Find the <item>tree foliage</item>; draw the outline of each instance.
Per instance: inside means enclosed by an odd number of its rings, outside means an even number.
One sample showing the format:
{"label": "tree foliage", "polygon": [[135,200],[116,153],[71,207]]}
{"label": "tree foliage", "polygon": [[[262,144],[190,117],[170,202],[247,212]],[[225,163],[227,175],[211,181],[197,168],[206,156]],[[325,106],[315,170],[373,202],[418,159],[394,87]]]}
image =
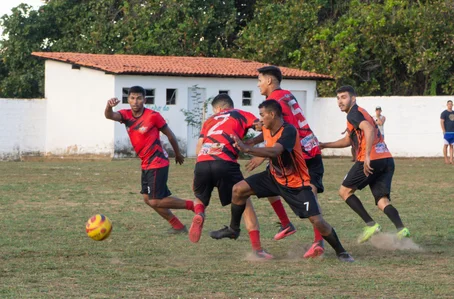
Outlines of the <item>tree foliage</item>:
{"label": "tree foliage", "polygon": [[454,93],[454,3],[446,0],[205,0],[50,0],[36,11],[25,5],[18,6],[0,20],[7,38],[0,40],[0,97],[39,97],[43,95],[43,62],[29,55],[33,51],[59,51],[93,53],[237,57],[333,75],[336,81],[324,81],[319,84],[319,90],[322,95],[332,95],[336,86],[347,84],[355,86],[361,95],[433,95]]}

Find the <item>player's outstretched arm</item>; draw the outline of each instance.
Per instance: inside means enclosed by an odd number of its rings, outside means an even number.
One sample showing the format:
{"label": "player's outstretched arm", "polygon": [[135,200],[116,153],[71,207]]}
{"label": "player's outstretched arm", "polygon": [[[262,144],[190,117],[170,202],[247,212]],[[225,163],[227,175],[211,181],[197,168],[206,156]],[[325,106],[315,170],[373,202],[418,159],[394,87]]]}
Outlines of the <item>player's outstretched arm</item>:
{"label": "player's outstretched arm", "polygon": [[181,165],[182,164],[184,163],[184,157],[181,153],[179,147],[176,137],[173,132],[169,127],[168,124],[160,129],[161,132],[166,135],[175,153],[175,162]]}
{"label": "player's outstretched arm", "polygon": [[116,98],[112,98],[108,100],[107,103],[105,110],[105,116],[108,120],[109,119],[116,121],[121,122],[122,120],[121,114],[117,112],[114,112],[112,108],[118,105],[121,102]]}
{"label": "player's outstretched arm", "polygon": [[321,149],[328,148],[343,148],[347,147],[351,145],[351,141],[349,135],[348,137],[348,134],[342,138],[336,141],[332,142],[320,142],[319,145]]}
{"label": "player's outstretched arm", "polygon": [[276,157],[281,154],[284,150],[284,148],[280,143],[276,143],[273,147],[264,147],[260,148],[249,145],[244,144],[237,136],[233,135],[230,136],[235,140],[235,146],[241,151],[259,157],[271,158]]}

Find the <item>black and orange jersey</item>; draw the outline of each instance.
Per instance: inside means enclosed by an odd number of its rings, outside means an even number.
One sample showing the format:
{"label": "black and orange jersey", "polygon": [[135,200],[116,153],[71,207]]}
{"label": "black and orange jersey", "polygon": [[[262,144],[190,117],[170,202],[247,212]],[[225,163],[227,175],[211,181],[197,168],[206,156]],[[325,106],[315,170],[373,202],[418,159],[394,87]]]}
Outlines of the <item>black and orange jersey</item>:
{"label": "black and orange jersey", "polygon": [[135,151],[142,161],[141,166],[143,170],[161,168],[169,165],[168,155],[162,147],[160,139],[160,134],[159,130],[168,125],[159,112],[150,109],[144,108],[143,114],[137,118],[134,117],[130,109],[118,110],[122,118],[121,123],[124,123],[132,145]]}
{"label": "black and orange jersey", "polygon": [[366,121],[371,124],[374,128],[374,138],[372,147],[370,155],[370,160],[375,160],[392,157],[392,156],[388,149],[383,137],[378,128],[375,122],[366,110],[362,108],[355,104],[350,110],[347,115],[347,130],[352,143],[352,147],[353,147],[356,153],[356,157],[357,161],[363,162],[365,158],[366,150],[366,141],[364,133],[359,127],[359,126],[362,121]]}
{"label": "black and orange jersey", "polygon": [[209,117],[204,123],[199,138],[203,138],[203,143],[197,158],[197,162],[205,161],[222,160],[236,162],[240,151],[233,145],[235,141],[229,136],[234,134],[241,139],[245,136],[248,130],[253,127],[258,118],[251,113],[236,109],[227,109]]}
{"label": "black and orange jersey", "polygon": [[276,143],[280,143],[284,147],[284,151],[278,156],[274,158],[270,158],[269,169],[273,176],[280,185],[292,188],[298,188],[310,185],[310,177],[308,173],[308,169],[303,156],[300,141],[297,130],[293,125],[284,122],[283,126],[272,136],[271,131],[263,127],[263,136],[266,147],[273,147]]}
{"label": "black and orange jersey", "polygon": [[279,102],[281,106],[282,110],[283,116],[284,121],[291,124],[297,128],[302,148],[303,157],[306,159],[313,159],[316,155],[320,155],[321,153],[318,140],[311,129],[306,119],[300,106],[296,99],[291,92],[287,90],[277,89],[272,92],[267,98],[267,100],[273,99]]}

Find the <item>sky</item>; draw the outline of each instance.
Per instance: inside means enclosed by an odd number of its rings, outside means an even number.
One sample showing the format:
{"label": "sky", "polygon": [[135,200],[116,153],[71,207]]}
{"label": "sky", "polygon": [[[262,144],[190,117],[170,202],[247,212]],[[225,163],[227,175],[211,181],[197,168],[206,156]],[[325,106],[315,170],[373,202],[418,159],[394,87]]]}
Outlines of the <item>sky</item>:
{"label": "sky", "polygon": [[[0,0],[0,17],[4,15],[5,14],[11,14],[11,10],[12,8],[17,6],[22,3],[26,3],[26,4],[30,5],[36,9],[37,8],[44,4],[41,0]],[[0,39],[2,38],[1,36],[2,28],[0,25]]]}

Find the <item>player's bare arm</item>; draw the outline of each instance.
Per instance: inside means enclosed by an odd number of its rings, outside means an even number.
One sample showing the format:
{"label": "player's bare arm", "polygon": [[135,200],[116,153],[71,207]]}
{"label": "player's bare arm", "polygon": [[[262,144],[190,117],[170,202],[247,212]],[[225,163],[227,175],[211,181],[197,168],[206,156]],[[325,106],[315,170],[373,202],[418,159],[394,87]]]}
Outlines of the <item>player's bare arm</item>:
{"label": "player's bare arm", "polygon": [[373,168],[371,168],[370,163],[370,153],[372,148],[374,137],[374,129],[372,125],[368,122],[364,120],[359,125],[359,127],[364,133],[365,138],[366,142],[365,157],[364,164],[364,172],[366,176],[368,176],[373,173]]}
{"label": "player's bare arm", "polygon": [[283,146],[279,143],[277,143],[272,147],[267,147],[259,148],[244,144],[237,136],[233,135],[230,136],[235,140],[235,146],[241,151],[259,157],[272,158],[276,157],[281,154],[284,150]]}
{"label": "player's bare arm", "polygon": [[118,105],[121,102],[117,99],[119,98],[112,98],[108,100],[107,103],[105,110],[105,116],[108,120],[109,119],[116,121],[121,122],[122,120],[121,114],[117,112],[114,112],[112,108]]}
{"label": "player's bare arm", "polygon": [[182,164],[184,163],[184,157],[181,153],[179,147],[176,137],[173,132],[169,127],[170,126],[165,126],[159,130],[166,135],[175,153],[175,162],[181,165]]}
{"label": "player's bare arm", "polygon": [[344,148],[350,146],[351,146],[351,141],[349,135],[347,134],[342,138],[336,141],[332,142],[319,142],[319,146],[321,149],[328,148]]}
{"label": "player's bare arm", "polygon": [[199,138],[196,146],[196,155],[198,155],[202,147],[204,138]]}
{"label": "player's bare arm", "polygon": [[440,119],[440,124],[443,132],[443,136],[445,133],[445,125],[444,124],[445,120],[444,119]]}

